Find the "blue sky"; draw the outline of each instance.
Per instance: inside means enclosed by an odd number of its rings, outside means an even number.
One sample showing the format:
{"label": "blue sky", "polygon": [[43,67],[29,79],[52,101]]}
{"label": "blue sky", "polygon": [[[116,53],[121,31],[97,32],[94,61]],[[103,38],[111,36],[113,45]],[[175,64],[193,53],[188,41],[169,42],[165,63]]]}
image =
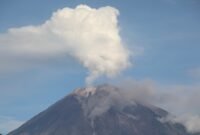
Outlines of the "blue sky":
{"label": "blue sky", "polygon": [[[128,77],[140,80],[148,78],[153,80],[161,84],[188,84],[190,85],[199,83],[200,77],[194,77],[190,75],[190,71],[200,68],[200,52],[200,0],[156,0],[152,1],[144,0],[130,0],[122,1],[112,0],[108,1],[104,0],[87,0],[83,1],[75,0],[59,0],[55,1],[43,0],[18,0],[14,1],[10,0],[0,0],[0,30],[1,34],[5,33],[10,28],[16,28],[28,25],[38,25],[43,23],[51,17],[52,13],[65,7],[75,8],[78,4],[85,4],[93,8],[97,8],[105,6],[111,6],[117,8],[120,13],[118,20],[121,31],[120,34],[122,39],[131,51],[135,46],[140,53],[131,59],[133,66],[124,71],[121,75],[112,79],[114,80],[120,77]],[[72,59],[50,59],[47,64],[40,64],[35,67],[21,70],[10,71],[4,72],[0,72],[0,96],[1,100],[0,105],[0,116],[11,117],[18,120],[25,121],[30,118],[70,92],[75,88],[86,85],[84,81],[88,71]],[[104,77],[96,81],[96,83],[101,83],[110,80]]]}

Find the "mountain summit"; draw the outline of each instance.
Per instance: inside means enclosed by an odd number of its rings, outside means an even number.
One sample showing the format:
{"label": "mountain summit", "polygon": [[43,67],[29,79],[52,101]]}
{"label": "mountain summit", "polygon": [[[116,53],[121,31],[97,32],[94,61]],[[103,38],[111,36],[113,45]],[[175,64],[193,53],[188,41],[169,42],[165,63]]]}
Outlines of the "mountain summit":
{"label": "mountain summit", "polygon": [[169,114],[166,111],[157,107],[137,101],[131,98],[122,92],[119,88],[109,85],[102,85],[95,87],[91,87],[76,89],[70,94],[59,101],[34,117],[17,129],[7,135],[192,135],[187,132],[184,126],[180,124],[176,124],[168,122],[162,122],[161,119],[166,117]]}

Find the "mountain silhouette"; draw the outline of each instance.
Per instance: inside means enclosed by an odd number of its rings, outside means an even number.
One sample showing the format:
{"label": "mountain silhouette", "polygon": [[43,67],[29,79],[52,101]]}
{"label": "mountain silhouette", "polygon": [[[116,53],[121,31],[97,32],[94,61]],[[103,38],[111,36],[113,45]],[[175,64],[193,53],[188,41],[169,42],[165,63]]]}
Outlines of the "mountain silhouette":
{"label": "mountain silhouette", "polygon": [[8,135],[194,135],[187,132],[186,128],[182,124],[167,122],[163,122],[159,119],[165,118],[169,113],[162,109],[149,104],[144,103],[137,101],[126,99],[126,97],[122,95],[119,88],[109,85],[101,85],[94,87],[89,87],[77,89],[70,94],[65,97],[31,119],[17,129],[9,133]]}

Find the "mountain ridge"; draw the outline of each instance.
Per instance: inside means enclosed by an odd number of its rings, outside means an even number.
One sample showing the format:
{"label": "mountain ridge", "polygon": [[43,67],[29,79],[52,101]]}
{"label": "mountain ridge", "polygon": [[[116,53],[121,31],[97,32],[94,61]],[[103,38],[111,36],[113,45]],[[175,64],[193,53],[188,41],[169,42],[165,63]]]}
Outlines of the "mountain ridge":
{"label": "mountain ridge", "polygon": [[200,135],[198,134],[192,134],[188,133],[186,129],[182,124],[176,123],[172,123],[168,122],[164,123],[160,121],[161,118],[165,118],[169,113],[162,109],[151,105],[128,99],[126,99],[119,88],[109,85],[98,85],[100,86],[93,87],[81,88],[77,89],[71,93],[31,119],[17,129],[9,133],[8,135],[74,135]]}

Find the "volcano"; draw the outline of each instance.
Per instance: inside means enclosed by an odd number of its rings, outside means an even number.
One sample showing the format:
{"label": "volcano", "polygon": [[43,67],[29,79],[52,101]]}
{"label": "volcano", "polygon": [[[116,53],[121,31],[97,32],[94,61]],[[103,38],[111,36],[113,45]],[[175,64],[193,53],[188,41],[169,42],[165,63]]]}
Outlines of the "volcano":
{"label": "volcano", "polygon": [[9,133],[8,135],[194,135],[187,132],[186,128],[181,124],[169,122],[162,122],[161,119],[166,117],[169,113],[162,109],[149,104],[129,99],[124,96],[119,88],[113,86],[107,85],[103,85],[95,87],[80,88],[75,90],[70,94],[65,97],[31,119],[17,129]]}

